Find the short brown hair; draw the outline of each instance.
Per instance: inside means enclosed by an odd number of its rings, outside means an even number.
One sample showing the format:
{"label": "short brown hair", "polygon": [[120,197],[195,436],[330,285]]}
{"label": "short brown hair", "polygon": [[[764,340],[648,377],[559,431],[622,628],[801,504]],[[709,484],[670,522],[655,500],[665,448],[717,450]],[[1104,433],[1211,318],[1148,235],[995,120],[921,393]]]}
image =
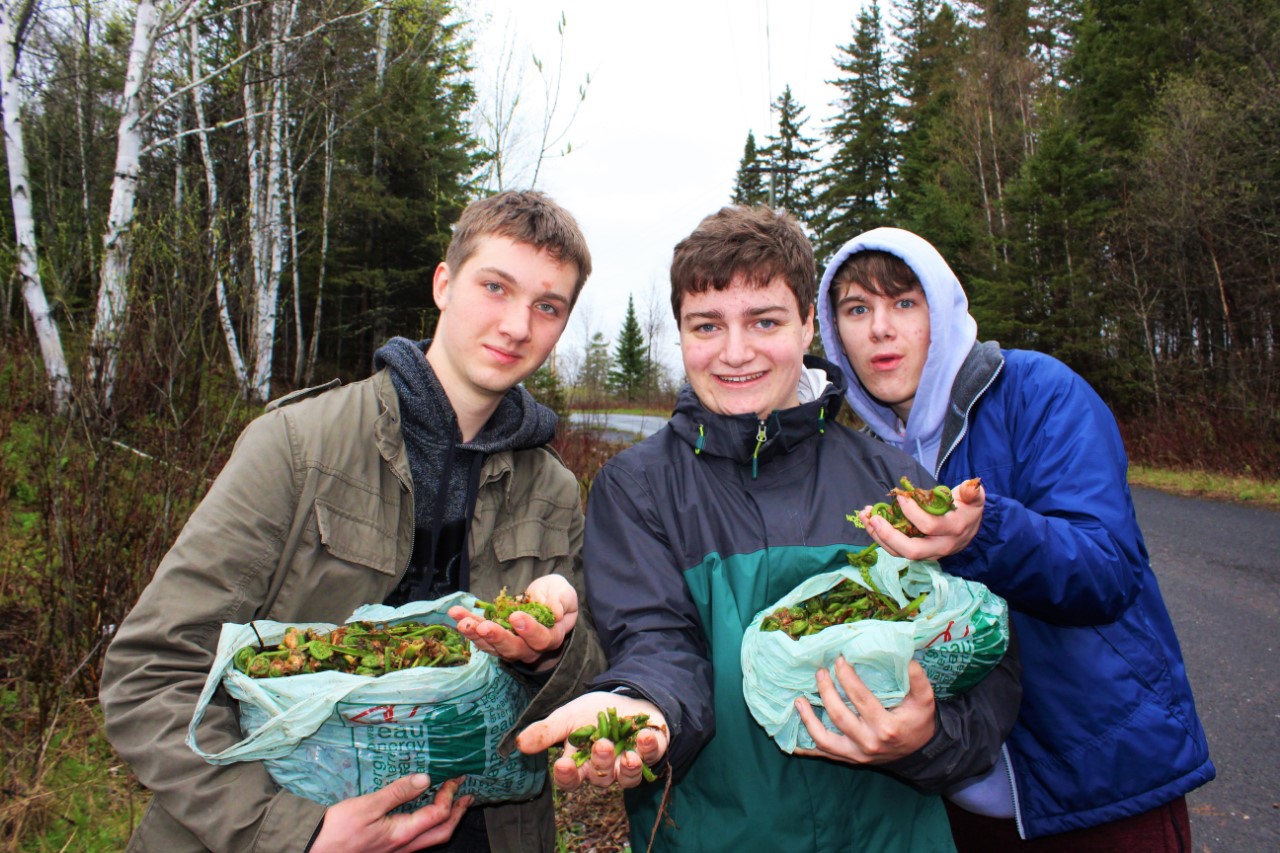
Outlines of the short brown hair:
{"label": "short brown hair", "polygon": [[796,219],[788,213],[765,207],[728,206],[704,218],[693,232],[675,247],[671,269],[671,304],[678,325],[684,294],[726,289],[737,276],[754,289],[766,287],[776,278],[782,277],[795,295],[802,318],[807,318],[816,298],[816,268],[812,247]]}
{"label": "short brown hair", "polygon": [[850,284],[857,284],[870,293],[891,298],[899,297],[914,289],[922,289],[922,284],[912,268],[900,256],[880,250],[863,250],[850,255],[841,265],[833,277],[827,295],[834,310]]}
{"label": "short brown hair", "polygon": [[522,191],[507,191],[473,202],[464,210],[454,228],[451,241],[446,252],[445,261],[451,272],[456,273],[475,252],[481,237],[500,236],[545,252],[558,263],[573,263],[578,271],[573,296],[574,303],[592,270],[591,256],[584,236],[572,215],[542,192],[526,189]]}

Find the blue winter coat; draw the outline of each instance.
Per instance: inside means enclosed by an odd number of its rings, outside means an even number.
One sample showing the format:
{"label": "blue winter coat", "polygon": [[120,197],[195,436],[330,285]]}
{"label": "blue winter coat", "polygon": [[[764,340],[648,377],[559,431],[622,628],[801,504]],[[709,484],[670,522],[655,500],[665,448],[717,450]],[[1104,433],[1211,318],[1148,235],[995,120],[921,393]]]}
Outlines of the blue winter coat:
{"label": "blue winter coat", "polygon": [[[808,359],[836,381],[821,398],[759,420],[753,415],[723,416],[710,413],[687,387],[667,428],[614,457],[596,477],[588,502],[584,565],[589,603],[611,667],[591,685],[594,690],[629,689],[657,704],[671,727],[670,760],[678,772],[666,806],[673,823],[661,823],[653,849],[689,851],[947,851],[953,848],[941,801],[881,771],[786,754],[754,722],[742,696],[741,637],[752,618],[810,576],[847,564],[846,552],[870,543],[865,533],[846,520],[846,513],[884,496],[903,474],[927,484],[930,476],[909,457],[834,423],[844,381],[830,364]],[[1017,711],[1017,662],[1008,659],[963,699],[938,704],[938,734],[922,750],[884,769],[931,791],[991,766]],[[658,782],[627,793],[633,850],[647,849],[664,786]]]}
{"label": "blue winter coat", "polygon": [[974,475],[982,478],[988,497],[981,529],[968,548],[942,563],[947,572],[981,581],[1008,600],[1023,652],[1023,706],[1009,743],[1020,827],[1029,838],[1100,824],[1153,809],[1213,779],[1215,772],[1194,704],[1177,638],[1150,565],[1126,480],[1127,458],[1112,413],[1088,384],[1058,360],[1034,352],[1007,350],[1002,361],[994,343],[977,346],[953,386],[953,412],[969,412],[944,429],[941,483],[957,483]]}

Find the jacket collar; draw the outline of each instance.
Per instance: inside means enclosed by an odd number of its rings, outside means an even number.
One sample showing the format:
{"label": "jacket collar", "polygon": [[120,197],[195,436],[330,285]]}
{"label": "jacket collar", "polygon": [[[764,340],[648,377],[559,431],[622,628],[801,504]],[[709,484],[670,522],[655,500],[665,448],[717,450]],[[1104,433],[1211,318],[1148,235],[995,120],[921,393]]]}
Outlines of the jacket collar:
{"label": "jacket collar", "polygon": [[384,367],[376,372],[373,377],[374,392],[379,404],[380,412],[374,423],[374,438],[380,454],[406,489],[412,491],[412,482],[407,453],[400,424],[399,398],[392,382],[389,369]]}
{"label": "jacket collar", "polygon": [[960,368],[953,383],[950,404],[943,425],[940,451],[934,473],[936,477],[950,454],[967,431],[969,414],[972,408],[995,380],[1003,368],[1004,360],[998,342],[975,342]]}
{"label": "jacket collar", "polygon": [[681,389],[670,424],[673,432],[697,454],[727,458],[739,463],[764,462],[776,456],[788,453],[801,443],[824,430],[827,424],[832,423],[842,404],[846,383],[843,373],[831,363],[815,356],[804,356],[804,367],[824,371],[830,384],[816,399],[785,410],[772,412],[763,423],[764,441],[760,441],[762,421],[755,414],[723,415],[707,410],[688,384]]}

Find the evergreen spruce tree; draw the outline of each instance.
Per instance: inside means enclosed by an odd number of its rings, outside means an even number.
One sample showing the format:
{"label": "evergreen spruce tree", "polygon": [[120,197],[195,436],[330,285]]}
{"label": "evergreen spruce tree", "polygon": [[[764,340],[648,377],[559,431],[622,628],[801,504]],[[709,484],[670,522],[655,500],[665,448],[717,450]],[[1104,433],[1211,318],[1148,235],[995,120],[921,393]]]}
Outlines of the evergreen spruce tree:
{"label": "evergreen spruce tree", "polygon": [[814,206],[812,184],[814,171],[817,165],[815,139],[803,135],[803,128],[808,119],[804,115],[804,107],[794,97],[788,84],[773,104],[778,116],[777,134],[769,136],[765,153],[771,178],[769,197],[772,207],[788,210],[810,230]]}
{"label": "evergreen spruce tree", "polygon": [[589,406],[597,405],[608,392],[609,378],[612,367],[612,359],[609,349],[609,344],[601,332],[596,332],[588,342],[583,361],[577,376],[576,389]]}
{"label": "evergreen spruce tree", "polygon": [[833,82],[842,92],[838,105],[841,110],[825,133],[835,152],[823,175],[818,191],[815,248],[819,259],[829,257],[848,239],[861,231],[889,222],[886,206],[893,193],[892,183],[897,155],[892,125],[894,106],[883,42],[883,31],[878,1],[860,10],[853,42],[840,48],[835,62],[842,75]]}
{"label": "evergreen spruce tree", "polygon": [[765,183],[764,172],[767,165],[762,159],[752,131],[749,131],[735,181],[732,203],[736,205],[754,206],[767,203],[768,195]]}
{"label": "evergreen spruce tree", "polygon": [[649,373],[649,362],[646,342],[635,311],[633,298],[629,296],[627,313],[617,342],[613,367],[609,373],[609,385],[612,392],[622,399],[629,401],[639,400],[643,395]]}
{"label": "evergreen spruce tree", "polygon": [[567,425],[570,413],[570,409],[567,398],[557,373],[552,370],[549,364],[544,364],[533,373],[523,384],[535,400],[554,411],[562,425]]}
{"label": "evergreen spruce tree", "polygon": [[973,252],[973,246],[985,246],[981,214],[973,202],[980,192],[971,185],[969,167],[953,112],[961,82],[958,73],[964,57],[964,26],[950,5],[932,0],[899,0],[894,34],[898,44],[898,59],[894,67],[894,86],[898,107],[895,118],[899,135],[900,155],[895,195],[889,207],[895,223],[926,236],[953,265]]}

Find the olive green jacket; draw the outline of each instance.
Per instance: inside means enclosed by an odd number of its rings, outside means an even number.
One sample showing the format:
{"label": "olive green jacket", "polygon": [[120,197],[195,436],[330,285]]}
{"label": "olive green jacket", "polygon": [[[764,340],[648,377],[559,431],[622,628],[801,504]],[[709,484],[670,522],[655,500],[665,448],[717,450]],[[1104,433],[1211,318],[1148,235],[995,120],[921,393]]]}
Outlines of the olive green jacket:
{"label": "olive green jacket", "polygon": [[[109,740],[154,795],[128,850],[179,853],[183,851],[304,851],[321,820],[326,807],[279,789],[259,762],[209,765],[183,743],[214,655],[222,623],[344,621],[358,605],[382,602],[396,586],[410,560],[414,527],[413,493],[395,390],[386,369],[361,382],[304,390],[279,400],[245,429],[227,463],[117,633],[106,655],[100,696]],[[542,448],[493,454],[484,461],[469,539],[471,592],[489,599],[503,588],[522,589],[533,579],[555,571],[569,578],[582,596],[581,551],[583,524],[577,480],[551,451]],[[516,732],[579,693],[588,678],[603,669],[604,660],[588,615],[583,611],[555,670],[501,745],[509,751]],[[554,850],[554,819],[549,782],[537,800],[487,808],[486,823],[493,851]],[[221,692],[210,706],[198,734],[202,748],[216,753],[241,739],[232,702]]]}

